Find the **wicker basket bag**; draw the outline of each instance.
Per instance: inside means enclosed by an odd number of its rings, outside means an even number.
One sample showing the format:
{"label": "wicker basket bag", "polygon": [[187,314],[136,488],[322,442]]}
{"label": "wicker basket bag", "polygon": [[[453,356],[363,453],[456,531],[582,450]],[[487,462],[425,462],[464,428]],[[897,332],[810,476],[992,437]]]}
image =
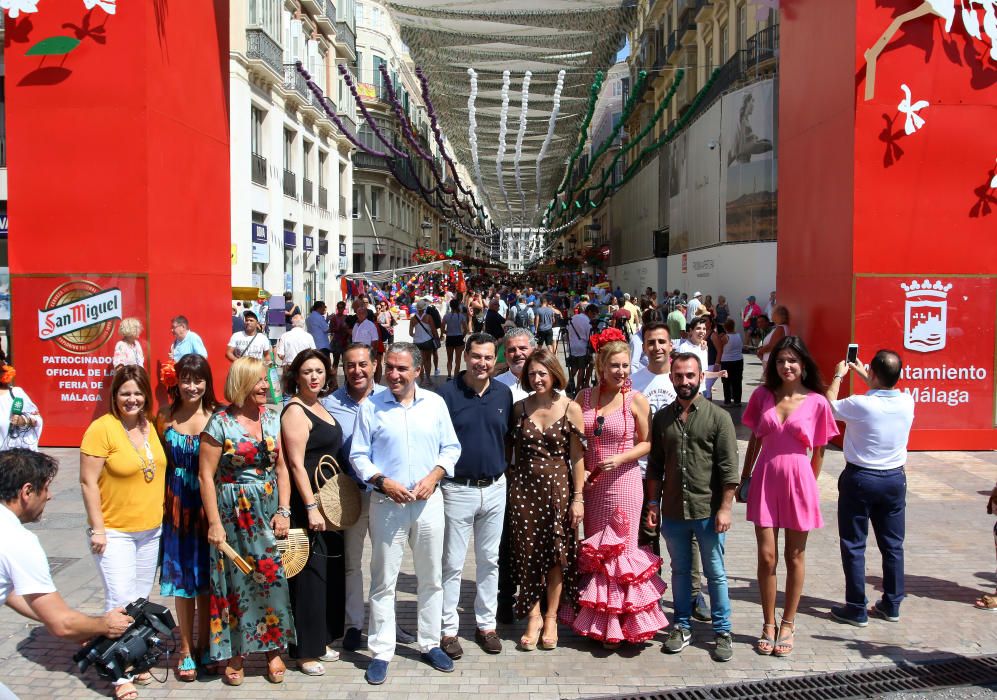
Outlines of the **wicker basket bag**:
{"label": "wicker basket bag", "polygon": [[[335,531],[345,530],[358,521],[361,509],[361,500],[359,487],[351,476],[346,474],[331,455],[323,455],[313,473],[313,486],[315,490],[315,496],[319,511],[326,520],[327,529]],[[325,475],[326,470],[332,472],[331,478]]]}

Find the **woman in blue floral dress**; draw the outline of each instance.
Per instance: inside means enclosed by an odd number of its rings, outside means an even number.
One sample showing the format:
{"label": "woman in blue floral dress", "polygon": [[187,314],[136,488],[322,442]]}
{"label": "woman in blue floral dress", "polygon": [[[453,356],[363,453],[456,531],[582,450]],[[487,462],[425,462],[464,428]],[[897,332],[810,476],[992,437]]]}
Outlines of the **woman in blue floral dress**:
{"label": "woman in blue floral dress", "polygon": [[244,357],[234,361],[226,380],[225,397],[232,405],[212,416],[201,436],[200,479],[203,502],[209,525],[208,542],[216,546],[226,541],[254,570],[245,575],[215,547],[211,552],[210,575],[210,660],[227,660],[223,681],[230,685],[241,685],[244,676],[243,657],[252,652],[266,652],[268,666],[267,679],[273,683],[282,683],[286,669],[279,652],[296,641],[287,582],[275,538],[286,537],[289,526],[290,483],[287,469],[278,449],[279,421],[277,414],[266,408],[268,389],[265,364],[254,358]]}
{"label": "woman in blue floral dress", "polygon": [[[171,404],[162,411],[157,421],[157,427],[166,451],[168,463],[162,531],[160,590],[161,595],[174,597],[180,633],[179,663],[176,676],[183,682],[193,682],[197,675],[196,663],[202,656],[191,651],[196,648],[206,649],[209,633],[209,549],[206,537],[207,526],[202,505],[199,483],[199,456],[200,436],[217,405],[210,367],[204,357],[190,353],[176,363],[175,371],[164,377]],[[197,648],[194,644],[195,599],[197,611]]]}

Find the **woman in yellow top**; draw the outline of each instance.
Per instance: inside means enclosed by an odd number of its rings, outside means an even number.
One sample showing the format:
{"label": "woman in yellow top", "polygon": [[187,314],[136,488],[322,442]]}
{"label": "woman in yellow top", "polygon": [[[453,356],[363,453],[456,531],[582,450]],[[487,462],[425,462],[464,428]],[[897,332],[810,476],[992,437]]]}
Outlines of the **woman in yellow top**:
{"label": "woman in yellow top", "polygon": [[[113,377],[110,394],[110,412],[92,422],[81,442],[80,477],[83,499],[89,526],[87,530],[91,549],[105,589],[105,610],[109,611],[150,594],[158,559],[165,485],[166,457],[153,423],[152,394],[148,375],[142,366],[133,365],[120,367]],[[121,700],[134,700],[137,694],[129,679],[115,681],[115,697]],[[134,679],[138,683],[149,682],[148,673]]]}

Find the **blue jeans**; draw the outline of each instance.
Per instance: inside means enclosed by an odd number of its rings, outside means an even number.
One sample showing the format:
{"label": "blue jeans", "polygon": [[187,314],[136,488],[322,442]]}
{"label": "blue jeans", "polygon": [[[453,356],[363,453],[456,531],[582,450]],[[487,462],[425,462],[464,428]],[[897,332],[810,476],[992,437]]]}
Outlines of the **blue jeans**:
{"label": "blue jeans", "polygon": [[670,556],[672,573],[671,577],[673,598],[675,610],[673,624],[689,629],[691,625],[692,580],[691,576],[693,535],[698,543],[702,561],[703,572],[707,580],[713,629],[715,633],[729,633],[731,628],[731,607],[724,561],[725,539],[727,535],[715,532],[714,516],[708,518],[691,520],[661,518],[661,530]]}
{"label": "blue jeans", "polygon": [[904,595],[904,560],[903,545],[905,534],[906,477],[904,469],[874,470],[848,465],[838,479],[838,524],[841,558],[846,581],[846,604],[857,611],[865,611],[867,601],[865,593],[865,556],[868,527],[871,520],[878,547],[882,555],[884,606],[890,614],[897,615]]}

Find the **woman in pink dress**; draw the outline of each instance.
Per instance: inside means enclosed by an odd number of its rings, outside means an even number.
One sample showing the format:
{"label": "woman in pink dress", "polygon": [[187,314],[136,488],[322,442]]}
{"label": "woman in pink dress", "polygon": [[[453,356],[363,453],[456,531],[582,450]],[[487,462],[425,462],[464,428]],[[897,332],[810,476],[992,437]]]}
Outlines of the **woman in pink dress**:
{"label": "woman in pink dress", "polygon": [[[838,432],[830,406],[824,396],[825,386],[816,365],[799,336],[786,336],[774,346],[765,369],[765,385],[754,392],[742,417],[743,424],[752,430],[741,479],[751,478],[747,502],[747,519],[754,523],[758,550],[758,578],[764,619],[762,633],[755,650],[762,655],[787,656],[793,651],[796,615],[805,577],[805,548],[809,531],[824,526],[820,511],[817,479],[821,469],[824,447]],[[778,536],[779,529],[785,530],[786,593],[782,621],[776,637],[775,611],[777,588],[776,576]]]}
{"label": "woman in pink dress", "polygon": [[661,558],[637,546],[643,496],[641,475],[637,460],[649,452],[649,404],[643,395],[630,389],[629,348],[620,331],[611,327],[591,340],[596,353],[597,387],[581,391],[575,400],[582,408],[586,439],[585,466],[588,478],[584,491],[584,536],[578,556],[579,584],[576,604],[562,606],[562,619],[582,635],[601,641],[607,649],[617,649],[621,642],[641,643],[669,624],[658,604],[666,586],[657,573],[662,563]]}

